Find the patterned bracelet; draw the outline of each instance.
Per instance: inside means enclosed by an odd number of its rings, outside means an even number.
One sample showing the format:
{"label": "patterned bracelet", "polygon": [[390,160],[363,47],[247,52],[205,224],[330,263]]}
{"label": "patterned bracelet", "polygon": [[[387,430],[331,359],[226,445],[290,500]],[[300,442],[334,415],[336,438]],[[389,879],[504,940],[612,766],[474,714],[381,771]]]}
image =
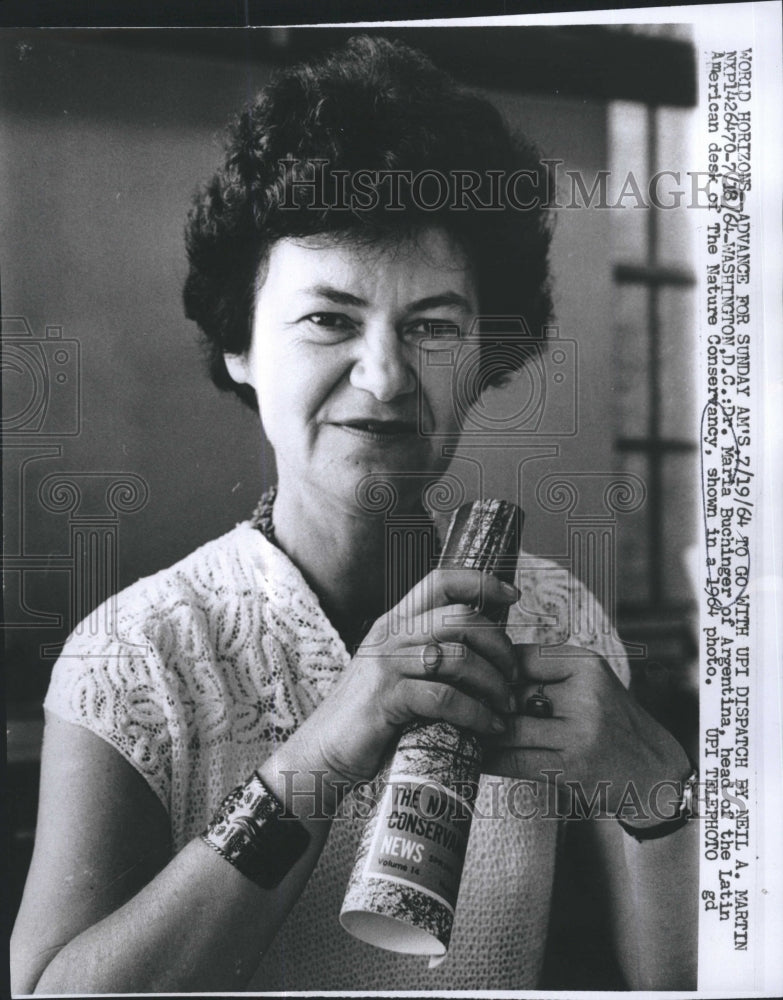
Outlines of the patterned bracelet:
{"label": "patterned bracelet", "polygon": [[255,771],[246,782],[232,790],[222,802],[201,838],[211,848],[248,878],[263,888],[270,889],[276,887],[306,850],[311,837],[301,823],[292,816],[286,816],[284,807],[268,789]]}

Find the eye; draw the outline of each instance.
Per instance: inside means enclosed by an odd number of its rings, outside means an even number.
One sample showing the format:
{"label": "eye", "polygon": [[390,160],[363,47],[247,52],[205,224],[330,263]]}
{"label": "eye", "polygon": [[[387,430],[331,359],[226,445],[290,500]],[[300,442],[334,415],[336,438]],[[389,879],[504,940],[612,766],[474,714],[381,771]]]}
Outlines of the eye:
{"label": "eye", "polygon": [[307,315],[301,320],[317,331],[319,335],[325,338],[339,339],[353,333],[357,328],[357,322],[347,315],[333,312],[316,312]]}
{"label": "eye", "polygon": [[423,317],[407,324],[405,328],[405,335],[412,339],[430,339],[457,340],[461,338],[461,330],[459,325],[452,320],[441,318]]}

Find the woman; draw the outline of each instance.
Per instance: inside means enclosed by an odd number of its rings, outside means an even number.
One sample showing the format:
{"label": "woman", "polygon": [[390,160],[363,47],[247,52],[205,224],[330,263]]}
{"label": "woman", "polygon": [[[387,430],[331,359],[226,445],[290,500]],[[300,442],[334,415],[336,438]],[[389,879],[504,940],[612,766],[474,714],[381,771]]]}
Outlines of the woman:
{"label": "woman", "polygon": [[[422,496],[447,470],[446,444],[460,434],[450,365],[432,363],[434,350],[455,352],[481,344],[475,386],[495,384],[523,364],[550,313],[546,261],[549,233],[541,207],[521,212],[522,186],[498,181],[535,179],[537,163],[529,146],[512,138],[490,104],[459,89],[415,51],[363,37],[328,59],[283,72],[233,126],[224,166],[197,199],[189,223],[186,310],[206,335],[213,379],[257,409],[278,463],[278,489],[264,497],[254,517],[176,565],[123,591],[104,637],[72,636],[55,669],[49,693],[36,850],[13,940],[15,991],[57,993],[304,989],[517,989],[537,985],[550,907],[557,822],[511,801],[511,791],[554,771],[590,796],[605,783],[604,818],[591,819],[597,871],[603,873],[619,959],[632,987],[692,988],[695,945],[693,829],[677,817],[690,764],[681,748],[626,693],[627,666],[613,641],[582,626],[593,599],[575,582],[549,564],[527,560],[517,590],[474,571],[418,571],[409,594],[394,593],[384,517],[367,500],[368,483],[389,483],[396,513],[410,517],[430,537]],[[488,744],[474,823],[449,957],[437,968],[356,942],[336,921],[361,826],[354,792],[372,778],[405,722],[437,718],[471,729]],[[481,313],[522,317],[533,338],[491,340],[474,321]],[[659,815],[643,809],[617,823],[628,782],[644,803],[657,788]],[[551,720],[523,714],[524,702],[543,685],[555,709]],[[497,607],[511,607],[506,631],[487,617]],[[558,656],[540,656],[541,645],[558,645]]]}

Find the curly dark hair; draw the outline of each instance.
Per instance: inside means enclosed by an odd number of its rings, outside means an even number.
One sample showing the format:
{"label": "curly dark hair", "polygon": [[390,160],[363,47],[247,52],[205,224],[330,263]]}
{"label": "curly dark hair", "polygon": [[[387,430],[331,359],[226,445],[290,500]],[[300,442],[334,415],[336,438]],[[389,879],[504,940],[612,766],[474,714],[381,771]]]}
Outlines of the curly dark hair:
{"label": "curly dark hair", "polygon": [[[241,354],[249,350],[257,278],[272,245],[281,238],[325,234],[336,239],[383,241],[413,233],[425,226],[440,225],[462,245],[475,271],[482,315],[523,316],[528,336],[540,341],[552,308],[548,277],[549,219],[540,199],[520,195],[518,181],[534,184],[541,166],[536,148],[524,137],[512,134],[494,105],[456,83],[418,51],[388,39],[358,35],[334,53],[281,71],[230,125],[224,164],[194,199],[185,231],[189,270],[184,289],[185,313],[204,333],[211,377],[218,387],[235,391],[250,407],[258,408],[253,388],[233,382],[225,367],[223,353]],[[509,353],[507,339],[493,359],[491,338],[481,342],[482,385],[495,384],[524,364],[531,346]],[[407,172],[422,183],[379,190],[394,171]],[[360,180],[364,196],[344,200],[345,177]],[[438,198],[438,176],[447,187],[447,198]],[[500,181],[513,175],[518,179],[507,191]]]}

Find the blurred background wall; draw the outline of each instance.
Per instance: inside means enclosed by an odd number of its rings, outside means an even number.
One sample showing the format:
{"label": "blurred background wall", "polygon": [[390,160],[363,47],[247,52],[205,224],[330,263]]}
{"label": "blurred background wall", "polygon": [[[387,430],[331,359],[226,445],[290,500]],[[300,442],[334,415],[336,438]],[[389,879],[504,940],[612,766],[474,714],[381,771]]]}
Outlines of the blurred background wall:
{"label": "blurred background wall", "polygon": [[[14,835],[22,876],[32,835],[42,699],[59,644],[103,596],[173,562],[248,516],[265,485],[274,481],[274,460],[251,413],[213,388],[203,371],[195,328],[184,319],[180,299],[185,270],[182,230],[192,193],[218,164],[224,122],[265,82],[275,65],[337,42],[337,31],[260,29],[248,31],[5,32],[0,37],[0,202],[4,401],[5,645]],[[695,341],[686,213],[634,210],[631,198],[622,210],[559,210],[552,257],[559,338],[578,345],[562,354],[566,383],[550,382],[547,417],[556,434],[527,434],[499,449],[466,441],[454,469],[472,492],[523,499],[526,549],[557,558],[596,585],[578,552],[585,539],[577,529],[578,514],[606,518],[603,474],[632,473],[645,485],[632,513],[609,512],[617,562],[611,588],[623,638],[647,646],[634,669],[653,708],[661,710],[689,684],[691,599],[682,554],[695,537],[692,362]],[[429,51],[437,63],[490,94],[512,124],[533,136],[544,153],[592,182],[599,170],[634,171],[641,181],[657,169],[686,170],[690,107],[695,101],[693,54],[684,28],[647,31],[598,28],[402,29],[392,32]],[[555,504],[545,488],[561,475],[577,484],[583,510]],[[519,382],[487,402],[489,414],[512,411],[531,386]],[[688,728],[676,709],[668,712],[671,725]]]}

